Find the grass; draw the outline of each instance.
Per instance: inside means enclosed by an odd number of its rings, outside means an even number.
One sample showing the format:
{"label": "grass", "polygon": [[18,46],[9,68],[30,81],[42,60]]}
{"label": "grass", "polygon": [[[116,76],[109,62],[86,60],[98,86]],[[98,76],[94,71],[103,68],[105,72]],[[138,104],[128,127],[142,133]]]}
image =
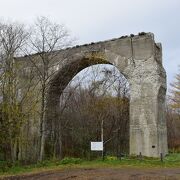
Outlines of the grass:
{"label": "grass", "polygon": [[79,158],[64,158],[64,159],[60,161],[56,160],[47,160],[40,163],[40,162],[36,164],[23,166],[18,163],[11,165],[6,162],[1,162],[0,160],[0,177],[9,175],[28,174],[42,172],[52,170],[63,170],[69,168],[120,168],[124,167],[129,168],[127,167],[154,168],[163,168],[180,167],[180,153],[176,153],[168,155],[164,158],[163,162],[159,161],[161,160],[157,158],[145,158],[145,157],[141,160],[138,159],[134,157],[128,157],[123,158],[120,160],[115,157],[113,157],[107,156],[104,160],[104,162],[102,159],[98,159],[90,161],[86,160],[83,160]]}

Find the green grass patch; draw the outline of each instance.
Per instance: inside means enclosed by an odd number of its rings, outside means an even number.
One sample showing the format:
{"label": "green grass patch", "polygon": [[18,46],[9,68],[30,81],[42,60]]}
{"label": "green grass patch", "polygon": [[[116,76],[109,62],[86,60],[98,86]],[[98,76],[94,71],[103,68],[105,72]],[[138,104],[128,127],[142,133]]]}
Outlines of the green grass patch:
{"label": "green grass patch", "polygon": [[60,161],[60,164],[64,165],[69,164],[79,164],[83,162],[83,160],[79,158],[72,158],[66,157]]}
{"label": "green grass patch", "polygon": [[92,161],[85,160],[78,158],[71,158],[67,157],[61,160],[62,161],[56,160],[48,160],[41,162],[35,163],[37,164],[23,166],[19,163],[12,164],[8,162],[0,161],[0,176],[12,175],[32,173],[36,173],[49,170],[57,170],[69,168],[108,168],[135,167],[148,168],[152,168],[156,167],[161,168],[170,167],[168,168],[175,167],[180,167],[180,153],[173,153],[175,154],[170,154],[164,158],[163,162],[161,162],[159,158],[150,158],[144,157],[141,159],[136,158],[138,157],[125,157],[121,158],[121,160],[116,157],[112,156],[106,156],[104,160],[100,159],[90,160]]}

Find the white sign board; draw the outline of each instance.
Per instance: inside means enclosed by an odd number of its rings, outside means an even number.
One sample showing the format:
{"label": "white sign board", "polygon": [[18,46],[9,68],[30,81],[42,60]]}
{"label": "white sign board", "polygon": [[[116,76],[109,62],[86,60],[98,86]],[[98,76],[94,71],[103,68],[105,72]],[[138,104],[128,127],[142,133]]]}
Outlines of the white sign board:
{"label": "white sign board", "polygon": [[91,151],[103,151],[103,142],[91,142]]}

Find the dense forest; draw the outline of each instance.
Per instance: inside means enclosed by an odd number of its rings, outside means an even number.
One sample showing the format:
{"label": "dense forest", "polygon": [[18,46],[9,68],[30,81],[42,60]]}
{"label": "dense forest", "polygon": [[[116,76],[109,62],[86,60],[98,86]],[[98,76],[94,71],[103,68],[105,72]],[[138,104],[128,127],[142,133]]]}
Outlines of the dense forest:
{"label": "dense forest", "polygon": [[[45,114],[46,98],[48,87],[48,82],[52,75],[49,70],[52,68],[51,64],[56,56],[56,51],[73,45],[74,41],[65,26],[57,24],[44,17],[39,17],[32,25],[28,26],[15,22],[0,22],[0,160],[11,161],[11,162],[20,161],[24,163],[31,163],[43,160],[43,158],[56,158],[60,159],[67,156],[75,157],[88,158],[93,155],[90,150],[90,141],[101,141],[101,134],[103,130],[105,153],[111,155],[117,156],[121,153],[128,154],[129,150],[129,106],[130,92],[129,85],[126,79],[115,67],[108,65],[96,65],[85,69],[72,79],[64,91],[60,98],[60,108],[59,110],[60,118],[51,123],[52,130],[51,134],[45,142],[45,133],[44,129],[45,123],[44,118]],[[167,101],[166,112],[168,131],[168,146],[171,151],[180,151],[180,72],[171,85],[171,92],[168,92]],[[20,56],[24,56],[29,57],[28,62],[22,63],[16,59]],[[39,56],[39,62],[29,54],[35,54]],[[24,78],[20,80],[22,74]]]}

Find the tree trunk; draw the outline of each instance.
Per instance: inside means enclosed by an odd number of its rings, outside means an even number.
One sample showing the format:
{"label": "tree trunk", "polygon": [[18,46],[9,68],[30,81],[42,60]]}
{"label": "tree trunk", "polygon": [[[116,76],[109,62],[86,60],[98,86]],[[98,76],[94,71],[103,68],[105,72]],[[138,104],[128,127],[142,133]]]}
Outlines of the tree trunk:
{"label": "tree trunk", "polygon": [[40,148],[39,161],[42,161],[44,157],[44,153],[45,141],[45,123],[44,119],[45,115],[44,117],[45,113],[45,83],[42,87],[42,95],[41,106],[41,110],[40,125]]}

